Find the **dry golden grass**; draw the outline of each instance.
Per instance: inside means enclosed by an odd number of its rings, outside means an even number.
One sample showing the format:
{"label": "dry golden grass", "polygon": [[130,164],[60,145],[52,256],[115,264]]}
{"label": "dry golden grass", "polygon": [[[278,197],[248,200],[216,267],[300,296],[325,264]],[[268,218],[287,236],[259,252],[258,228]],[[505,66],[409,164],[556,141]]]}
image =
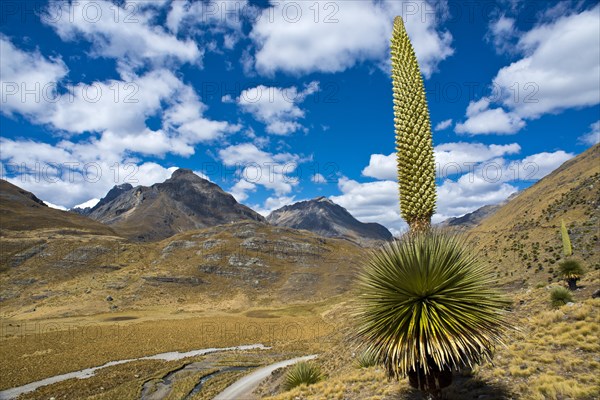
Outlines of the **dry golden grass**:
{"label": "dry golden grass", "polygon": [[[0,361],[0,388],[4,389],[64,373],[100,365],[109,361],[134,358],[171,351],[186,351],[214,347],[228,347],[243,344],[260,343],[293,350],[295,346],[308,349],[318,349],[321,344],[322,337],[327,331],[327,327],[319,316],[294,317],[284,316],[274,320],[251,318],[234,314],[215,314],[214,316],[146,321],[135,323],[96,323],[92,320],[80,320],[76,325],[65,322],[40,322],[36,327],[35,322],[21,322],[21,326],[9,327],[11,336],[0,340],[0,351],[3,355]],[[61,327],[69,327],[64,330],[50,331]]]}
{"label": "dry golden grass", "polygon": [[[556,400],[563,399],[594,400],[600,396],[600,313],[600,299],[591,299],[589,290],[575,292],[575,305],[553,309],[548,299],[548,289],[544,287],[516,292],[513,319],[518,330],[508,334],[506,348],[497,349],[493,364],[486,364],[460,374],[455,374],[453,385],[444,392],[447,399],[462,400],[483,398],[494,399],[539,399]],[[314,385],[301,387],[287,392],[282,391],[276,379],[263,385],[260,393],[273,400],[299,399],[414,399],[419,397],[408,387],[408,380],[388,381],[382,370],[377,368],[358,369],[353,361],[359,350],[348,338],[352,335],[351,321],[347,319],[350,308],[350,304],[341,304],[332,308],[327,316],[330,321],[338,321],[336,332],[332,337],[333,346],[317,360],[326,376],[324,380]],[[266,395],[275,389],[278,394],[270,397]],[[590,284],[587,280],[581,284]]]}
{"label": "dry golden grass", "polygon": [[340,376],[331,377],[320,382],[309,386],[303,385],[293,389],[271,397],[264,397],[265,399],[274,400],[284,400],[300,398],[310,400],[333,399],[380,399],[400,393],[402,391],[401,384],[392,382],[388,382],[382,369],[374,367],[362,370],[354,369],[344,369],[344,374]]}
{"label": "dry golden grass", "polygon": [[[503,382],[510,386],[522,399],[594,399],[600,396],[599,362],[597,356],[600,352],[600,299],[587,299],[572,306],[564,306],[557,310],[552,310],[549,305],[537,304],[531,306],[545,311],[534,313],[521,314],[518,324],[522,331],[512,334],[507,348],[498,350],[494,367],[486,366],[479,368],[478,373],[493,382]],[[537,301],[531,297],[532,303]]]}

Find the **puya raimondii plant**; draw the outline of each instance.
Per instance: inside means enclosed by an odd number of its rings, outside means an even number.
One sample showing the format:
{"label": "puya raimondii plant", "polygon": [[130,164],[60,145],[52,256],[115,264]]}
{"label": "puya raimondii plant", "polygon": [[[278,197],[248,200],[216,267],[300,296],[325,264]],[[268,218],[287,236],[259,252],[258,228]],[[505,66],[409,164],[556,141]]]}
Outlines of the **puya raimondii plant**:
{"label": "puya raimondii plant", "polygon": [[436,194],[432,137],[429,115],[422,78],[415,54],[401,18],[397,17],[394,22],[391,50],[396,138],[401,213],[411,229],[401,239],[374,251],[369,262],[359,276],[358,283],[359,288],[356,336],[365,348],[377,355],[379,363],[384,366],[389,377],[396,378],[408,376],[410,384],[435,398],[439,397],[442,389],[452,382],[452,370],[490,359],[495,346],[501,342],[502,331],[509,327],[504,311],[509,302],[493,288],[493,273],[475,257],[464,239],[446,232],[431,228],[431,217],[435,210]]}
{"label": "puya raimondii plant", "polygon": [[573,291],[577,289],[577,282],[585,273],[584,269],[579,261],[571,257],[573,253],[572,245],[566,224],[565,224],[564,220],[561,220],[561,234],[563,245],[563,251],[565,259],[560,262],[558,270],[559,276],[567,282],[569,289]]}

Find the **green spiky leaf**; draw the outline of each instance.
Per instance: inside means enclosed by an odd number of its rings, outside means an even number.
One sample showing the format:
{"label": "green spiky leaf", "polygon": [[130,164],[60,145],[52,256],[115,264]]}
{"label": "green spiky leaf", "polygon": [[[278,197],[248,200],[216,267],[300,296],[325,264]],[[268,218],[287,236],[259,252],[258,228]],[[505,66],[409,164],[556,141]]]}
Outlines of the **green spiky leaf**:
{"label": "green spiky leaf", "polygon": [[289,390],[293,388],[304,384],[309,385],[319,382],[322,378],[320,368],[314,363],[301,361],[292,366],[287,373],[284,380],[284,386],[285,390]]}
{"label": "green spiky leaf", "polygon": [[560,262],[559,265],[558,272],[561,277],[565,279],[573,279],[578,280],[583,276],[585,272],[582,266],[577,260],[570,259]]}
{"label": "green spiky leaf", "polygon": [[501,340],[501,332],[510,325],[505,320],[505,309],[509,302],[493,288],[494,280],[492,272],[474,256],[474,252],[458,237],[434,230],[404,236],[402,240],[386,245],[373,253],[369,264],[359,277],[358,322],[358,338],[374,352],[392,377],[403,377],[411,370],[416,371],[420,368],[427,370],[434,364],[441,370],[446,367],[458,368],[465,365],[470,366],[490,357],[493,349]]}

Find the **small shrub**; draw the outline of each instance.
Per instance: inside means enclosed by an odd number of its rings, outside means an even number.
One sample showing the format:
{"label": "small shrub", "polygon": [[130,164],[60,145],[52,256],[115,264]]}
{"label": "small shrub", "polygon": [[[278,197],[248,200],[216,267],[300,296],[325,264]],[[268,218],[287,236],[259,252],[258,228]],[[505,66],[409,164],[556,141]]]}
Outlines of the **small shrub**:
{"label": "small shrub", "polygon": [[557,308],[566,304],[573,301],[572,295],[570,291],[563,287],[557,287],[551,290],[551,301],[553,306]]}
{"label": "small shrub", "polygon": [[357,356],[356,363],[359,368],[369,368],[377,365],[378,361],[376,353],[372,351],[368,350],[365,350]]}
{"label": "small shrub", "polygon": [[319,382],[322,378],[320,368],[316,364],[307,362],[299,362],[289,369],[285,377],[284,387],[286,391],[303,384],[310,385]]}

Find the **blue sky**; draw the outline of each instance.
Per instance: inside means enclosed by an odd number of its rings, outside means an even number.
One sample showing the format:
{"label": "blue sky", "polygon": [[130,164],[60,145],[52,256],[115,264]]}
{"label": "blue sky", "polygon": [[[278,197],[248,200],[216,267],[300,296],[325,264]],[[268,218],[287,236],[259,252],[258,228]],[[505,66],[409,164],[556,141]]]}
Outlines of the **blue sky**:
{"label": "blue sky", "polygon": [[363,221],[382,223],[396,233],[406,227],[399,215],[395,169],[391,81],[388,62],[389,42],[393,17],[402,14],[425,77],[438,163],[438,208],[434,221],[470,212],[485,204],[497,203],[531,184],[598,141],[600,129],[600,7],[593,1],[519,1],[439,2],[388,0],[255,2],[243,0],[192,1],[183,0],[127,1],[3,1],[0,13],[1,76],[0,155],[3,176],[51,204],[69,208],[101,197],[113,186],[124,182],[147,185],[166,180],[176,167],[189,168],[211,179],[244,203],[265,214],[288,203],[326,195]]}

